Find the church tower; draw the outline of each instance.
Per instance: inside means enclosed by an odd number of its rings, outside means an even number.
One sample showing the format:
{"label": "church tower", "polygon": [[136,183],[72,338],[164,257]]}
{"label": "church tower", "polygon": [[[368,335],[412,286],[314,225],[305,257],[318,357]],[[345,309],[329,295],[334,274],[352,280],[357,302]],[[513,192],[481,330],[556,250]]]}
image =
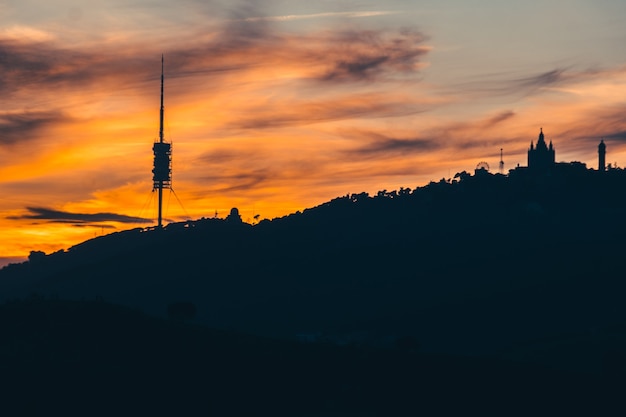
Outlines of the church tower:
{"label": "church tower", "polygon": [[534,146],[532,140],[528,153],[528,167],[531,171],[543,173],[547,173],[551,171],[555,164],[555,150],[551,140],[548,146],[545,141],[545,138],[541,127],[536,146]]}
{"label": "church tower", "polygon": [[605,157],[606,155],[606,146],[603,141],[602,139],[600,143],[598,146],[598,171],[605,171],[606,169]]}

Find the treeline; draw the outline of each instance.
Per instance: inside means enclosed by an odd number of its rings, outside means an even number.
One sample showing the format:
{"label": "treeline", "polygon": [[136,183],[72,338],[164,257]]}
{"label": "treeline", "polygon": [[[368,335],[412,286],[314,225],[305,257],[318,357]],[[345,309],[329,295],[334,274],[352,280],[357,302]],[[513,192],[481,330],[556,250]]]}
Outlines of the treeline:
{"label": "treeline", "polygon": [[626,182],[621,169],[601,173],[594,171],[549,177],[493,175],[487,172],[465,173],[413,189],[350,194],[293,214],[252,225],[240,221],[210,218],[171,224],[162,229],[134,229],[97,238],[52,255],[35,255],[29,263],[12,265],[0,271],[0,293],[6,299],[29,296],[32,292],[74,299],[100,297],[113,302],[133,306],[164,317],[167,304],[179,301],[192,303],[197,309],[195,320],[206,325],[264,335],[292,338],[299,334],[323,334],[333,340],[349,340],[378,345],[404,337],[414,337],[426,351],[490,354],[518,343],[562,333],[580,333],[626,322],[626,308],[620,297],[626,289],[622,276],[626,266],[623,237],[626,231],[626,197],[618,191]]}

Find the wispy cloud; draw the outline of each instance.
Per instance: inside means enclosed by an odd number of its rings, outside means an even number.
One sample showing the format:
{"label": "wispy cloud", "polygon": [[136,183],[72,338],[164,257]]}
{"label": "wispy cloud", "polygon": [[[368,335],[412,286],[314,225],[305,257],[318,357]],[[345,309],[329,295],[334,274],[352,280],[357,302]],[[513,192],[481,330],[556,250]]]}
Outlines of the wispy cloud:
{"label": "wispy cloud", "polygon": [[96,223],[99,228],[102,222],[133,223],[150,223],[153,221],[148,219],[123,215],[114,213],[97,213],[93,214],[79,213],[75,213],[50,209],[42,207],[27,207],[28,214],[17,216],[10,216],[9,219],[14,220],[42,220],[55,223],[66,223],[83,226]]}
{"label": "wispy cloud", "polygon": [[438,143],[437,139],[431,138],[411,137],[407,138],[389,137],[382,134],[378,134],[371,132],[364,136],[366,143],[361,145],[356,148],[343,152],[353,158],[373,157],[377,159],[383,159],[392,155],[408,155],[431,151],[441,148],[442,144]]}
{"label": "wispy cloud", "polygon": [[420,60],[429,52],[429,48],[425,45],[426,37],[420,31],[404,29],[394,33],[374,31],[347,31],[336,34],[333,39],[328,39],[330,57],[334,59],[332,65],[320,78],[326,81],[339,81],[372,80],[384,73],[393,74],[397,76],[416,73],[420,68]]}
{"label": "wispy cloud", "polygon": [[466,96],[481,96],[485,97],[504,96],[512,96],[521,97],[531,95],[537,92],[560,85],[568,81],[572,78],[573,74],[568,73],[568,70],[564,68],[557,68],[551,70],[529,75],[517,76],[509,74],[489,74],[476,77],[473,79],[465,82],[452,85],[450,91],[454,94],[462,94]]}
{"label": "wispy cloud", "polygon": [[348,11],[344,12],[332,12],[308,14],[281,15],[279,16],[266,16],[250,17],[242,19],[249,22],[264,21],[274,21],[278,22],[285,21],[302,20],[324,18],[340,17],[357,18],[372,17],[388,15],[399,14],[399,11]]}
{"label": "wispy cloud", "polygon": [[69,118],[57,111],[32,111],[30,112],[14,112],[0,113],[0,144],[12,144],[30,139],[40,131],[54,124],[69,121]]}
{"label": "wispy cloud", "polygon": [[[208,74],[231,73],[257,70],[261,68],[292,68],[303,79],[323,81],[347,82],[413,75],[420,70],[420,61],[430,50],[425,44],[426,37],[418,31],[406,29],[396,31],[378,30],[339,30],[296,35],[274,32],[265,27],[243,22],[246,24],[230,24],[215,32],[199,34],[182,46],[178,45],[167,57],[167,72],[170,77],[196,77]],[[69,48],[60,46],[53,41],[19,42],[0,36],[0,71],[4,75],[0,81],[0,93],[7,97],[22,93],[36,102],[44,92],[51,99],[63,100],[58,92],[83,91],[87,87],[93,90],[110,92],[111,88],[124,89],[130,86],[138,87],[145,81],[158,78],[155,61],[162,51],[155,51],[154,43],[141,40],[129,41],[125,46]]]}
{"label": "wispy cloud", "polygon": [[[518,138],[505,135],[499,130],[492,132],[488,129],[514,119],[515,112],[508,110],[500,112],[495,115],[468,122],[456,122],[421,130],[417,133],[407,133],[400,130],[395,134],[389,129],[385,131],[370,131],[355,129],[342,131],[343,136],[351,140],[352,146],[341,151],[344,160],[359,160],[365,158],[370,160],[385,161],[390,165],[399,159],[428,160],[441,153],[449,153],[446,157],[449,162],[453,162],[458,158],[462,160],[477,154],[484,153],[486,147],[495,148],[507,143],[515,142]],[[526,145],[525,140],[522,145]]]}
{"label": "wispy cloud", "polygon": [[311,124],[351,119],[365,119],[395,117],[413,115],[425,111],[426,105],[406,100],[401,100],[391,94],[371,94],[355,94],[343,97],[331,97],[324,101],[312,102],[289,102],[267,106],[260,105],[255,108],[246,108],[238,119],[231,123],[231,127],[246,129],[258,129],[277,128],[293,126],[305,126]]}
{"label": "wispy cloud", "polygon": [[494,116],[487,119],[483,124],[484,128],[490,128],[502,123],[514,117],[515,117],[516,113],[513,111],[509,110],[498,113]]}

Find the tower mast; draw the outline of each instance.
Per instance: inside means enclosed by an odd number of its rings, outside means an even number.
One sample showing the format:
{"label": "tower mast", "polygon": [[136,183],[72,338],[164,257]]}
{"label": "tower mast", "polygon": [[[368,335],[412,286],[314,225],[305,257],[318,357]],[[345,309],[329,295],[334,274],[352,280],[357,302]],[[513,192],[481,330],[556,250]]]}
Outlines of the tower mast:
{"label": "tower mast", "polygon": [[163,128],[164,116],[164,57],[162,53],[161,79],[161,83],[160,106],[160,121],[159,138],[159,142],[162,143],[164,142]]}
{"label": "tower mast", "polygon": [[606,155],[606,146],[603,140],[603,138],[598,146],[598,171],[602,172],[607,170],[606,169],[606,165],[605,161]]}
{"label": "tower mast", "polygon": [[164,118],[164,58],[162,54],[161,80],[160,113],[159,141],[153,144],[154,161],[153,168],[153,192],[156,188],[158,192],[158,227],[162,228],[162,208],[163,188],[171,188],[171,144],[164,142],[163,124]]}
{"label": "tower mast", "polygon": [[[160,118],[159,139],[159,143],[163,145],[164,139],[163,129],[164,113],[164,57],[162,53],[161,81],[160,107]],[[158,227],[161,228],[162,226],[162,208],[163,186],[163,180],[160,178],[158,188]]]}
{"label": "tower mast", "polygon": [[502,174],[504,173],[504,169],[503,152],[502,154],[503,150],[501,147],[500,151],[500,155],[499,170],[500,174]]}

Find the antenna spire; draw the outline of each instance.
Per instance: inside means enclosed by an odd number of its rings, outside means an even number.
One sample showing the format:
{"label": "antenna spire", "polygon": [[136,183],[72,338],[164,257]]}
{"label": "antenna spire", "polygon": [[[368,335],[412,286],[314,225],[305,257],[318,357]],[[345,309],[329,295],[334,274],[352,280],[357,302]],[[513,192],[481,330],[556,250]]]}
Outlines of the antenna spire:
{"label": "antenna spire", "polygon": [[500,174],[503,174],[504,172],[504,167],[503,154],[503,150],[501,147],[500,151],[500,155],[499,170]]}
{"label": "antenna spire", "polygon": [[161,83],[160,110],[160,119],[159,142],[163,144],[164,139],[163,134],[164,109],[164,57],[162,53],[161,79]]}
{"label": "antenna spire", "polygon": [[153,191],[158,190],[158,227],[162,228],[162,200],[164,188],[171,188],[171,144],[164,142],[163,126],[164,116],[164,57],[162,53],[161,81],[160,110],[160,118],[159,141],[153,144],[154,161],[153,168]]}

